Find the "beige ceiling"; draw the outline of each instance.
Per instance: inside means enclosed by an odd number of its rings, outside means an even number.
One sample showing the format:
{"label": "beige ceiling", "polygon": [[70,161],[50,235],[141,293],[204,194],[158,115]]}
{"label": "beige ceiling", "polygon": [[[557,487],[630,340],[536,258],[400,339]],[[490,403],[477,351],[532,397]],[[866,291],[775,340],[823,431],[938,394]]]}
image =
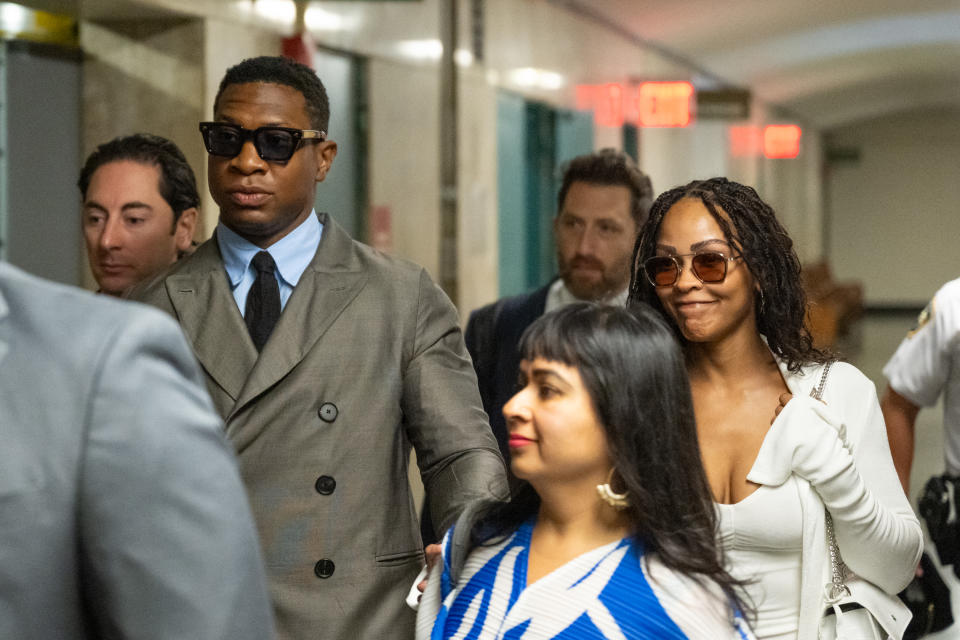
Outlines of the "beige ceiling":
{"label": "beige ceiling", "polygon": [[712,81],[750,88],[757,97],[788,110],[811,124],[825,129],[893,112],[939,108],[960,109],[960,0],[548,0],[553,4],[605,24],[627,36],[656,47],[701,69],[704,84]]}
{"label": "beige ceiling", "polygon": [[[533,0],[546,2],[601,24],[699,70],[694,80],[703,86],[723,84],[750,88],[757,97],[823,130],[868,118],[904,111],[944,108],[960,110],[960,0]],[[121,1],[111,0],[19,0],[34,7],[77,16],[96,19],[149,17],[162,4],[168,10],[185,6],[176,0]],[[230,6],[223,0],[193,0],[197,5]]]}
{"label": "beige ceiling", "polygon": [[170,18],[171,13],[170,9],[156,7],[157,2],[139,2],[135,0],[15,0],[16,3],[36,9],[78,18],[93,19],[136,20]]}

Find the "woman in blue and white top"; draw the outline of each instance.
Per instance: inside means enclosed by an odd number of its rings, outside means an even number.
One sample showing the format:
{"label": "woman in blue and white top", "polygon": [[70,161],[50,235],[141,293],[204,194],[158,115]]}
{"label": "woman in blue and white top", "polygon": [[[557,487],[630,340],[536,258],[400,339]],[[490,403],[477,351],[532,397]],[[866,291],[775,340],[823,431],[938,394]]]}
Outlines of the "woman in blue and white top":
{"label": "woman in blue and white top", "polygon": [[540,318],[523,334],[520,390],[505,406],[514,475],[524,481],[510,502],[487,505],[470,526],[469,553],[461,566],[452,566],[454,530],[444,538],[442,565],[432,571],[417,616],[418,639],[663,639],[682,638],[737,639],[752,638],[740,613],[739,585],[724,569],[715,538],[715,513],[699,453],[689,388],[681,353],[666,324],[647,308],[633,310],[582,303],[570,305]]}

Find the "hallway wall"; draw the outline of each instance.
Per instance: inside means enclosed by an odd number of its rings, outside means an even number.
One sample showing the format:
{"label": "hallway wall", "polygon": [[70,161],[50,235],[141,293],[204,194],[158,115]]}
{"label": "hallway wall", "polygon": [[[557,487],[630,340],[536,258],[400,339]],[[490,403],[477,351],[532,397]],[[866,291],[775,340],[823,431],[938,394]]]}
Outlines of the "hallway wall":
{"label": "hallway wall", "polygon": [[[197,237],[206,238],[213,227],[210,217],[211,205],[207,202],[205,172],[206,156],[196,125],[203,113],[204,63],[203,45],[204,25],[200,20],[179,18],[157,21],[82,22],[80,29],[80,42],[84,52],[81,115],[81,163],[97,146],[118,136],[146,132],[166,137],[178,144],[197,176],[202,205]],[[77,191],[75,214],[78,245],[82,246],[80,235],[80,195]],[[83,284],[91,289],[96,286],[85,259]]]}
{"label": "hallway wall", "polygon": [[960,238],[960,210],[958,206],[956,185],[960,174],[960,112],[940,110],[907,113],[898,116],[869,121],[831,132],[828,144],[833,148],[859,152],[859,160],[832,163],[829,169],[827,182],[829,205],[827,233],[830,259],[839,278],[855,278],[864,281],[866,302],[871,305],[923,307],[942,283],[960,276],[960,262],[957,243]]}
{"label": "hallway wall", "polygon": [[[561,111],[575,109],[577,85],[615,83],[633,85],[645,79],[699,80],[696,71],[644,44],[543,1],[487,0],[484,4],[482,59],[471,59],[473,24],[470,0],[459,0],[460,19],[458,54],[460,62],[459,300],[455,300],[463,314],[498,297],[497,185],[497,95],[506,91]],[[206,190],[206,159],[195,124],[210,117],[216,88],[226,68],[246,57],[280,53],[282,37],[292,32],[292,17],[263,15],[265,4],[192,3],[187,0],[140,0],[148,16],[137,21],[80,21],[80,39],[85,54],[82,150],[85,155],[97,144],[120,134],[145,130],[169,137],[180,145],[197,173],[202,199],[202,240],[216,224],[217,211]],[[331,3],[313,35],[318,45],[362,57],[366,63],[369,105],[368,203],[381,213],[390,210],[390,252],[424,265],[436,278],[439,274],[439,0],[423,0],[415,3]],[[696,178],[723,174],[752,184],[782,213],[804,259],[819,256],[820,212],[818,132],[806,127],[804,156],[794,161],[767,161],[755,152],[747,158],[731,156],[730,127],[747,123],[732,121],[701,121],[684,130],[640,129],[638,135],[640,163],[660,191]],[[621,127],[594,126],[594,148],[623,145]],[[750,124],[759,127],[777,120],[756,99]],[[136,3],[124,1],[132,12]]]}

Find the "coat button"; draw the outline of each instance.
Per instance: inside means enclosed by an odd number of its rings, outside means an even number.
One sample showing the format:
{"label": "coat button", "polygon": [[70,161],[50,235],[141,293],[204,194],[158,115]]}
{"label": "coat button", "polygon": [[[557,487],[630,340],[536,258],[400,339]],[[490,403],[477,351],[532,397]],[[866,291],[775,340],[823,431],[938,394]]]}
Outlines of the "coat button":
{"label": "coat button", "polygon": [[322,495],[329,495],[333,493],[336,487],[336,481],[332,476],[322,475],[316,480],[315,487],[316,491]]}
{"label": "coat button", "polygon": [[324,402],[318,410],[318,415],[321,420],[328,423],[332,423],[338,417],[338,410],[335,404],[328,402]]}
{"label": "coat button", "polygon": [[320,559],[315,566],[315,573],[319,578],[324,579],[331,577],[333,575],[335,568],[333,561],[329,559]]}

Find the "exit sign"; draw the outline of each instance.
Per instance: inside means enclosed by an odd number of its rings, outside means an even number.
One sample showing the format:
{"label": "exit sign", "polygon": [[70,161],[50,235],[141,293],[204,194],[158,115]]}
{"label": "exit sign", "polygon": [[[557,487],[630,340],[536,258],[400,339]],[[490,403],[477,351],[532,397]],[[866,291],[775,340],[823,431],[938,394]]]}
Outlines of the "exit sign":
{"label": "exit sign", "polygon": [[639,124],[643,127],[685,127],[690,124],[692,117],[691,99],[694,95],[694,89],[692,84],[688,82],[643,82],[638,89],[638,100]]}
{"label": "exit sign", "polygon": [[598,85],[577,85],[576,90],[576,109],[593,111],[595,123],[599,126],[619,127],[628,122],[641,127],[686,127],[692,123],[694,115],[694,97],[696,92],[690,82],[650,82],[636,84],[609,83]]}
{"label": "exit sign", "polygon": [[802,130],[798,125],[769,125],[764,128],[763,139],[764,156],[770,159],[790,159],[798,157],[800,150],[800,142],[802,135]]}

